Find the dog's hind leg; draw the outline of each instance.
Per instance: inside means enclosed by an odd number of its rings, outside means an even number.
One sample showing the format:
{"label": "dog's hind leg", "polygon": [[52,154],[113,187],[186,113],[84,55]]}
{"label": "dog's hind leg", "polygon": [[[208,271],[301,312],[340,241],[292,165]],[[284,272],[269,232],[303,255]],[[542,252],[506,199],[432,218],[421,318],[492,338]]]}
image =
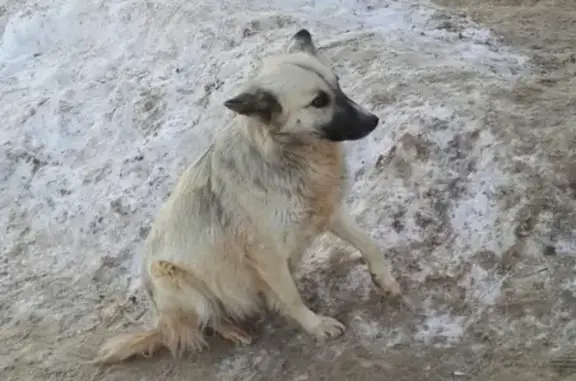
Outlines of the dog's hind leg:
{"label": "dog's hind leg", "polygon": [[392,274],[388,262],[380,251],[374,240],[361,230],[361,228],[353,221],[351,217],[342,212],[333,215],[328,229],[335,235],[341,239],[349,243],[359,250],[367,262],[370,273],[374,284],[379,292],[385,295],[399,295],[401,292],[400,286]]}
{"label": "dog's hind leg", "polygon": [[147,331],[121,335],[108,341],[102,348],[96,361],[104,363],[118,362],[136,355],[148,356],[165,346],[174,356],[179,357],[186,351],[200,351],[207,345],[203,337],[203,327],[218,313],[211,306],[209,291],[203,283],[192,274],[186,270],[169,262],[160,260],[152,263],[150,267],[150,273],[145,274],[145,285],[153,301],[157,315],[157,323],[155,327]]}
{"label": "dog's hind leg", "polygon": [[320,339],[331,338],[340,336],[345,331],[345,326],[340,322],[333,318],[316,314],[305,305],[298,291],[295,283],[290,271],[287,260],[280,263],[278,263],[275,256],[267,256],[263,263],[259,261],[259,275],[269,289],[265,291],[269,305],[277,306],[282,313],[294,319],[310,334]]}

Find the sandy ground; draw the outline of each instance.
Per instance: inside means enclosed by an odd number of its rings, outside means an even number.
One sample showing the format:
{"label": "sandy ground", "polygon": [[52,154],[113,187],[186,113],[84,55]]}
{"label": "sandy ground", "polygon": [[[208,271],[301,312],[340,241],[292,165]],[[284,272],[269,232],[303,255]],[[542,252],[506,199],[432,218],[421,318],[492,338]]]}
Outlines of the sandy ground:
{"label": "sandy ground", "polygon": [[[571,351],[576,338],[576,138],[576,57],[576,11],[570,1],[441,0],[437,4],[391,0],[324,2],[221,2],[217,5],[199,2],[58,0],[31,2],[0,2],[0,30],[4,30],[0,54],[0,211],[0,227],[3,235],[0,262],[0,372],[6,380],[293,380],[498,381],[575,380]],[[104,368],[86,364],[105,337],[150,323],[147,304],[138,286],[135,258],[155,212],[183,168],[205,148],[216,129],[231,117],[221,104],[234,91],[259,55],[281,50],[287,37],[300,27],[310,27],[325,54],[333,60],[347,92],[378,114],[385,123],[368,139],[347,146],[354,179],[348,205],[360,223],[379,241],[416,308],[410,311],[374,295],[366,269],[351,248],[330,237],[323,238],[310,252],[299,274],[299,286],[312,308],[337,317],[349,326],[343,338],[317,344],[292,323],[273,316],[248,325],[259,338],[252,346],[236,348],[213,337],[210,351],[177,361],[166,355]]]}

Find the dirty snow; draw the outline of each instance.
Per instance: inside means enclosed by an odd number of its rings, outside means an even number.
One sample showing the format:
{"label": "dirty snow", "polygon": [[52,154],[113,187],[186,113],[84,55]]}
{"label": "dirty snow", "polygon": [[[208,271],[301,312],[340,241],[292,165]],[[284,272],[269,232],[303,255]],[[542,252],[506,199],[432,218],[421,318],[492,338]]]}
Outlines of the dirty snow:
{"label": "dirty snow", "polygon": [[[0,179],[0,226],[3,232],[0,274],[1,323],[13,327],[33,314],[44,324],[58,323],[61,335],[86,329],[100,321],[95,306],[138,288],[135,256],[138,252],[152,217],[185,166],[196,159],[232,116],[222,105],[252,71],[258,57],[283,50],[290,35],[302,27],[310,29],[324,54],[332,59],[346,92],[379,115],[383,124],[364,141],[346,144],[352,181],[348,205],[356,218],[394,258],[397,274],[405,273],[408,256],[420,264],[410,280],[417,283],[435,276],[456,276],[478,251],[500,252],[513,241],[512,228],[494,229],[511,224],[516,210],[503,213],[496,192],[512,183],[498,160],[504,152],[482,121],[487,88],[510,85],[525,67],[526,59],[499,44],[495,38],[463,17],[443,17],[428,2],[382,0],[300,1],[244,1],[40,0],[7,7],[5,28],[0,47]],[[413,335],[426,342],[440,337],[453,344],[463,333],[467,318],[437,311],[432,303]],[[502,277],[475,266],[468,277],[461,280],[467,302],[488,307],[498,299]],[[370,278],[353,267],[346,278],[350,289],[366,301]],[[365,320],[355,331],[369,339],[381,325]],[[316,261],[330,254],[329,243],[314,250]],[[302,271],[312,274],[311,260]]]}

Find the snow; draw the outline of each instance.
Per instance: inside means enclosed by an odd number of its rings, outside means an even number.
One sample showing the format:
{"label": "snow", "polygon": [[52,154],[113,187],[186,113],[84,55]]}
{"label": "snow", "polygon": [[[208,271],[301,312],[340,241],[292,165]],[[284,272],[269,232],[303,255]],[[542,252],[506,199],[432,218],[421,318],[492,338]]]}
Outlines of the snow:
{"label": "snow", "polygon": [[[418,225],[415,220],[436,215],[435,206],[424,197],[425,189],[437,189],[442,198],[450,199],[443,186],[463,170],[450,145],[456,136],[480,131],[471,149],[461,148],[476,161],[462,196],[446,207],[446,223],[453,227],[451,236],[443,236],[439,247],[422,261],[421,279],[440,270],[450,273],[458,263],[480,250],[499,251],[511,239],[508,233],[493,229],[500,216],[492,195],[497,187],[510,184],[497,162],[500,147],[470,107],[485,108],[483,91],[491,86],[510,84],[527,63],[524,57],[499,46],[490,33],[461,18],[459,32],[442,29],[431,4],[388,0],[297,0],[243,1],[41,0],[24,2],[10,9],[0,45],[0,227],[3,233],[0,272],[0,294],[20,300],[4,311],[36,311],[60,320],[77,308],[88,310],[98,293],[114,293],[138,287],[135,259],[150,221],[185,166],[195,160],[232,116],[222,105],[251,73],[258,57],[282,51],[292,33],[303,27],[310,29],[324,54],[333,59],[345,91],[379,115],[384,123],[366,140],[346,144],[353,181],[348,202],[353,215],[386,250],[423,240],[437,224]],[[461,335],[464,319],[430,310],[425,324],[416,335],[424,341],[433,335],[452,341]],[[476,289],[469,297],[488,306],[498,297],[499,278],[477,268],[472,275]],[[348,278],[352,289],[369,290],[369,277],[351,272]],[[402,212],[405,217],[401,231],[392,228],[392,214]],[[368,321],[364,326],[365,335],[372,336],[378,324]],[[418,156],[418,142],[427,147],[427,158]],[[72,306],[70,299],[84,294],[83,304]],[[326,256],[329,250],[319,250],[317,256]],[[387,164],[377,169],[379,159]]]}
{"label": "snow", "polygon": [[463,333],[463,317],[454,317],[447,314],[441,314],[437,315],[431,310],[427,319],[416,334],[416,339],[424,341],[427,345],[434,339],[441,339],[439,343],[434,344],[440,346],[456,342]]}

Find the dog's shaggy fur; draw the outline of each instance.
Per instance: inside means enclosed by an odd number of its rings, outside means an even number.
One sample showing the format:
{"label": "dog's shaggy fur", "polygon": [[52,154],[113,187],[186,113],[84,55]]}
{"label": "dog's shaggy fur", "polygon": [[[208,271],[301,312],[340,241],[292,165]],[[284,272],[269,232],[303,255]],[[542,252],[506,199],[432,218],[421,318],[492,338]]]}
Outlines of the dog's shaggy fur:
{"label": "dog's shaggy fur", "polygon": [[328,231],[355,246],[364,255],[377,290],[387,294],[400,294],[400,288],[375,242],[359,229],[342,209],[344,164],[341,141],[362,139],[378,126],[378,118],[356,104],[343,93],[331,68],[318,56],[309,31],[301,30],[293,36],[291,46],[286,54],[264,59],[261,70],[241,94],[225,102],[225,106],[238,114],[235,123],[193,164],[185,170],[169,199],[159,212],[147,240],[143,264],[143,283],[153,303],[157,318],[156,327],[147,332],[124,335],[111,340],[101,350],[98,362],[122,361],[136,354],[148,355],[165,346],[176,356],[188,350],[200,350],[206,345],[202,332],[209,326],[228,340],[249,344],[252,338],[233,323],[260,311],[263,299],[268,308],[280,311],[298,322],[305,331],[318,338],[336,337],[344,332],[344,325],[333,318],[316,314],[305,305],[296,287],[292,273],[303,252],[319,234]]}

